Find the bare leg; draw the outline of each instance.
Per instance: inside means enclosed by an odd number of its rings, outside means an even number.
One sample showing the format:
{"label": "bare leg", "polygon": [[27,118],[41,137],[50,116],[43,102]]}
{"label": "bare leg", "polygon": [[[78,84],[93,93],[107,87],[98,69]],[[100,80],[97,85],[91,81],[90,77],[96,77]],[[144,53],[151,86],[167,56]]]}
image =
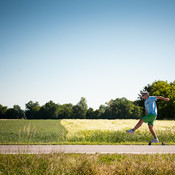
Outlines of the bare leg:
{"label": "bare leg", "polygon": [[157,136],[154,130],[152,125],[148,125],[149,129],[151,133],[154,137],[155,138],[157,138]]}
{"label": "bare leg", "polygon": [[144,121],[142,120],[144,119],[140,119],[139,121],[133,129],[136,130],[142,125]]}

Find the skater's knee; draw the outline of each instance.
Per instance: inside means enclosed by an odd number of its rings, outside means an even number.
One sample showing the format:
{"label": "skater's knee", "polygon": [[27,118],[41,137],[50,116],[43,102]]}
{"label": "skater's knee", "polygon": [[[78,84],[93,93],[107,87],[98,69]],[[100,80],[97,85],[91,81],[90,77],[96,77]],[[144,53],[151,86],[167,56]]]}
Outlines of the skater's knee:
{"label": "skater's knee", "polygon": [[141,124],[145,121],[141,118],[139,122],[140,122]]}
{"label": "skater's knee", "polygon": [[147,126],[151,129],[153,129],[153,125],[149,125]]}

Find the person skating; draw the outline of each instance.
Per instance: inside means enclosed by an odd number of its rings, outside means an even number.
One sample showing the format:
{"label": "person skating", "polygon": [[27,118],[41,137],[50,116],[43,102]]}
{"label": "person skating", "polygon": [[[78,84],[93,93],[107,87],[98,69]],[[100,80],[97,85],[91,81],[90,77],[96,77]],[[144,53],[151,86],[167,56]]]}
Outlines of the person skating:
{"label": "person skating", "polygon": [[126,132],[130,134],[134,134],[137,129],[144,123],[142,122],[148,123],[148,126],[150,131],[154,138],[151,142],[152,143],[158,143],[159,141],[157,137],[156,133],[153,128],[155,119],[157,118],[157,108],[156,103],[157,99],[161,99],[162,100],[167,101],[171,100],[169,98],[165,98],[161,96],[149,96],[149,94],[146,90],[145,92],[141,93],[142,94],[142,98],[146,101],[144,102],[145,110],[145,116],[139,120],[139,121],[134,128],[126,131]]}

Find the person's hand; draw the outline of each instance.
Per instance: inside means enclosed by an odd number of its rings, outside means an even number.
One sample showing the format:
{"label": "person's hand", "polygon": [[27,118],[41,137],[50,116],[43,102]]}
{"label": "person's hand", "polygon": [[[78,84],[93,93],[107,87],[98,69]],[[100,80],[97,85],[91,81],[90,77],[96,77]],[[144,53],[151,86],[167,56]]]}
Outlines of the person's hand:
{"label": "person's hand", "polygon": [[170,99],[168,98],[164,98],[164,101],[170,101]]}

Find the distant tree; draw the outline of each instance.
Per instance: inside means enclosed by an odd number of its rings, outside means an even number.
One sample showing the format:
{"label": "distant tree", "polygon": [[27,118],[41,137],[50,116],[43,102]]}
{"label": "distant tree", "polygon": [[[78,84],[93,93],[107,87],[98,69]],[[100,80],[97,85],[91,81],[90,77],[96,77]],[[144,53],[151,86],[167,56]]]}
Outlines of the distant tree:
{"label": "distant tree", "polygon": [[69,104],[64,104],[59,106],[58,114],[58,118],[61,119],[68,119],[73,118],[73,111],[72,110],[73,106],[70,102]]}
{"label": "distant tree", "polygon": [[19,105],[14,105],[13,108],[17,113],[17,118],[20,119],[24,118],[24,112]]}
{"label": "distant tree", "polygon": [[81,109],[80,106],[76,105],[75,104],[72,108],[73,114],[73,118],[75,119],[79,119],[83,118],[82,115]]}
{"label": "distant tree", "polygon": [[5,114],[7,119],[18,119],[18,112],[13,108],[9,108],[8,110],[7,108],[6,114]]}
{"label": "distant tree", "polygon": [[26,108],[25,115],[27,119],[36,119],[40,118],[39,115],[40,107],[38,102],[33,103],[35,102],[32,101],[30,101],[26,104]]}
{"label": "distant tree", "polygon": [[102,116],[102,118],[117,119],[115,118],[122,119],[132,118],[136,118],[140,117],[141,113],[141,111],[142,111],[140,107],[135,105],[132,101],[128,100],[127,99],[123,97],[124,98],[118,98],[114,100],[112,99],[107,103],[105,104],[107,105],[106,108],[105,112]]}
{"label": "distant tree", "polygon": [[[136,119],[138,119],[142,117],[143,115],[143,107],[142,107],[135,105],[134,106],[134,107],[132,111],[131,118]],[[128,118],[130,118],[129,116]]]}
{"label": "distant tree", "polygon": [[103,115],[104,112],[105,114],[106,106],[105,105],[100,105],[99,109]]}
{"label": "distant tree", "polygon": [[5,115],[7,111],[7,106],[4,106],[0,104],[0,118],[3,119],[7,116]]}
{"label": "distant tree", "polygon": [[74,117],[76,118],[80,118],[85,119],[86,117],[86,115],[88,108],[87,102],[85,98],[83,97],[81,97],[81,99],[78,103],[77,105],[73,106],[72,110],[73,110]]}
{"label": "distant tree", "polygon": [[175,80],[174,82],[169,84],[167,81],[155,81],[157,82],[153,82],[152,87],[151,85],[150,95],[155,96],[162,96],[170,98],[170,101],[168,102],[162,101],[164,100],[159,100],[157,101],[158,111],[158,119],[174,118],[175,120]]}
{"label": "distant tree", "polygon": [[45,105],[41,106],[41,107],[39,111],[39,113],[40,119],[49,119],[49,117],[47,113],[47,108],[46,110]]}
{"label": "distant tree", "polygon": [[[120,98],[112,99],[104,105],[100,105],[99,109],[94,110],[93,108],[88,108],[87,102],[85,98],[81,97],[80,101],[75,105],[70,104],[66,104],[60,105],[61,104],[56,104],[52,101],[47,102],[44,106],[40,106],[38,102],[29,101],[26,105],[25,116],[28,119],[64,119],[73,118],[86,119],[84,118],[91,119],[118,119],[139,118],[144,115],[144,101],[141,96],[141,93],[145,90],[149,92],[150,96],[162,96],[170,98],[170,102],[165,102],[161,100],[156,101],[158,108],[158,119],[175,119],[175,81],[170,83],[166,81],[156,81],[151,84],[149,84],[142,89],[138,95],[138,99],[134,102],[129,100],[125,98]],[[8,108],[0,104],[0,118],[15,118],[17,119],[24,118],[24,111],[18,105],[14,105],[13,108]]]}
{"label": "distant tree", "polygon": [[170,98],[170,101],[167,105],[167,109],[169,112],[169,118],[171,119],[175,119],[175,81],[173,82],[170,83],[171,88],[170,86],[170,92],[168,97]]}
{"label": "distant tree", "polygon": [[165,102],[162,100],[157,100],[156,105],[157,103],[158,111],[158,119],[175,119],[175,81],[171,83],[169,83],[166,81],[156,81],[151,84],[149,84],[143,88],[143,89],[140,93],[137,101],[135,101],[139,106],[144,107],[144,102],[142,98],[141,97],[141,93],[146,90],[148,91],[150,96],[162,96],[170,98],[170,100],[169,102]]}
{"label": "distant tree", "polygon": [[81,111],[79,112],[81,112],[81,116],[84,118],[85,118],[88,107],[86,99],[83,97],[81,97],[81,99],[77,105],[80,107]]}
{"label": "distant tree", "polygon": [[94,119],[95,118],[94,115],[94,109],[93,108],[89,108],[87,111],[86,116],[87,119]]}
{"label": "distant tree", "polygon": [[100,118],[102,114],[100,109],[96,109],[94,112],[94,118],[96,119],[100,119]]}
{"label": "distant tree", "polygon": [[59,105],[54,103],[53,101],[51,101],[47,102],[44,106],[41,107],[40,112],[40,116],[45,119],[56,119],[58,118],[59,106]]}

